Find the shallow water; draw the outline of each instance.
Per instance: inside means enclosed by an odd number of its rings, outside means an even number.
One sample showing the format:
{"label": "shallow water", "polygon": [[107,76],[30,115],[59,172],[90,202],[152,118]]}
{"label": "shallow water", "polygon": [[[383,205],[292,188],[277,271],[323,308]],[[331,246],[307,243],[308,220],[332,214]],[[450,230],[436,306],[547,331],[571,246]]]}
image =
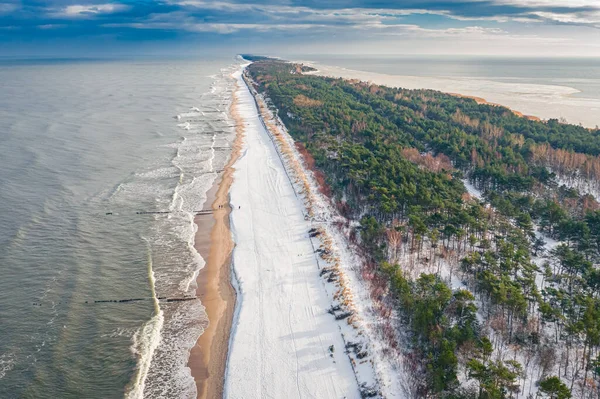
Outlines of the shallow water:
{"label": "shallow water", "polygon": [[[198,301],[167,303],[156,298],[193,296],[194,278],[204,262],[193,248],[193,212],[204,208],[205,194],[227,158],[234,129],[227,113],[234,81],[227,77],[239,62],[232,58],[194,61],[143,62],[123,61],[99,61],[13,62],[0,64],[0,230],[0,397],[64,398],[71,397],[101,398],[132,397],[191,397],[196,389],[186,367],[187,354],[205,323],[204,309]],[[92,303],[98,300],[119,300],[132,298],[142,300],[122,303]],[[168,214],[136,214],[136,212],[172,212]]]}

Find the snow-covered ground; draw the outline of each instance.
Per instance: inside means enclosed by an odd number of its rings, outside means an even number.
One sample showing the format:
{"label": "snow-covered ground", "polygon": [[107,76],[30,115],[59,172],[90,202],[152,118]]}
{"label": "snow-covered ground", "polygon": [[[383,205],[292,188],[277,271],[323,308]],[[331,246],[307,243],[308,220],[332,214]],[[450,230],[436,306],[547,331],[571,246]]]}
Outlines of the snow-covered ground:
{"label": "snow-covered ground", "polygon": [[561,175],[557,173],[556,181],[560,185],[565,185],[566,187],[573,188],[577,190],[582,194],[588,194],[592,196],[596,201],[600,201],[600,181],[587,179],[583,177],[578,176],[578,173],[572,176]]}
{"label": "snow-covered ground", "polygon": [[225,396],[231,398],[355,398],[360,397],[358,383],[351,363],[344,349],[345,345],[338,323],[327,311],[332,305],[319,274],[318,258],[313,249],[308,233],[311,226],[304,216],[305,206],[303,200],[296,194],[273,144],[260,119],[253,97],[241,77],[241,73],[236,73],[240,89],[237,93],[238,110],[245,123],[245,138],[241,156],[235,165],[235,178],[229,195],[232,207],[231,226],[236,245],[233,255],[233,265],[238,291],[238,301],[233,328],[226,374]]}
{"label": "snow-covered ground", "polygon": [[475,187],[468,179],[463,179],[462,181],[469,195],[480,201],[483,200],[483,196],[482,192]]}
{"label": "snow-covered ground", "polygon": [[267,105],[269,101],[251,89],[259,105],[262,119],[268,127],[267,131],[280,157],[295,191],[304,203],[306,219],[310,220],[313,247],[319,255],[319,273],[324,287],[328,294],[331,306],[328,311],[337,322],[346,345],[346,353],[351,362],[363,397],[404,398],[415,389],[408,375],[403,353],[399,352],[398,344],[402,339],[401,333],[395,327],[397,316],[395,310],[381,302],[381,287],[375,286],[372,272],[362,268],[366,261],[359,256],[360,250],[350,243],[349,237],[352,223],[338,213],[333,203],[322,193],[315,177],[296,147],[295,143],[280,118],[272,112],[274,108]]}

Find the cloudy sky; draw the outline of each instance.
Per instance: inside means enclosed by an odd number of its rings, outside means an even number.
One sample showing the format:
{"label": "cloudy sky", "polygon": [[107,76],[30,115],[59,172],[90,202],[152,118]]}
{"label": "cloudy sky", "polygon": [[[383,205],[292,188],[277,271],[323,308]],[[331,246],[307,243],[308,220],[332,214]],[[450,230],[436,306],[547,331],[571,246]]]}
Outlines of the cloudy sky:
{"label": "cloudy sky", "polygon": [[451,54],[541,56],[600,56],[600,0],[280,0],[256,1],[250,0],[144,0],[140,1],[124,0],[101,2],[78,0],[0,0],[0,56],[23,55],[56,56],[86,56],[119,54],[196,55],[201,53],[270,52],[281,54],[342,54],[359,53],[382,54]]}

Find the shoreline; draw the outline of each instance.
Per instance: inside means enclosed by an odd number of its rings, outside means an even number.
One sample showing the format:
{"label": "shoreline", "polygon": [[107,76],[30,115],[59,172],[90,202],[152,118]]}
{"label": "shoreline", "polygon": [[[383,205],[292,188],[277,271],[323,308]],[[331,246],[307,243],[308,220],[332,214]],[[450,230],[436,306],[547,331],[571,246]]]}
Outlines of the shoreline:
{"label": "shoreline", "polygon": [[519,111],[517,111],[507,106],[501,104],[488,101],[484,98],[476,96],[466,95],[458,93],[448,92],[444,94],[446,94],[454,96],[460,98],[465,98],[474,100],[477,104],[494,106],[499,107],[508,108],[514,115],[531,120],[541,122],[542,120],[541,118],[536,116],[530,115],[526,115]]}
{"label": "shoreline", "polygon": [[389,87],[398,87],[410,90],[433,90],[454,96],[473,99],[481,104],[496,105],[510,109],[514,114],[531,120],[543,122],[550,119],[564,119],[568,124],[581,125],[589,129],[594,129],[598,124],[598,111],[600,107],[600,98],[573,96],[580,91],[568,86],[548,84],[524,83],[520,84],[495,81],[491,78],[479,79],[462,79],[439,76],[414,76],[389,74],[357,70],[316,63],[308,63],[308,65],[315,67],[317,71],[305,72],[306,75],[315,75],[333,78],[341,78],[347,80],[358,80]]}
{"label": "shoreline", "polygon": [[[508,106],[500,104],[501,103],[491,102],[482,97],[478,96],[461,94],[456,92],[445,91],[436,89],[430,89],[446,94],[456,97],[461,98],[465,98],[474,100],[478,104],[494,106],[506,108],[510,110],[515,115],[529,120],[541,122],[544,120],[537,116],[531,115],[527,115]],[[309,75],[326,76],[330,76],[323,73],[318,69],[305,73],[305,74]],[[355,78],[343,77],[339,77],[347,81],[356,80]],[[394,87],[388,84],[379,84],[382,86]],[[359,72],[369,72],[363,71],[356,71]],[[427,90],[424,87],[423,90]]]}
{"label": "shoreline", "polygon": [[230,219],[229,191],[233,181],[234,165],[240,154],[244,132],[237,110],[237,93],[240,88],[236,81],[230,112],[236,126],[235,138],[232,145],[232,151],[223,173],[207,193],[207,203],[211,203],[212,218],[207,215],[197,215],[194,220],[198,227],[195,238],[195,248],[206,261],[205,267],[201,269],[196,280],[197,284],[196,294],[205,308],[209,323],[190,352],[188,363],[197,388],[197,398],[201,399],[222,397],[231,330],[236,300],[236,293],[231,281],[231,263],[234,244],[230,228]]}

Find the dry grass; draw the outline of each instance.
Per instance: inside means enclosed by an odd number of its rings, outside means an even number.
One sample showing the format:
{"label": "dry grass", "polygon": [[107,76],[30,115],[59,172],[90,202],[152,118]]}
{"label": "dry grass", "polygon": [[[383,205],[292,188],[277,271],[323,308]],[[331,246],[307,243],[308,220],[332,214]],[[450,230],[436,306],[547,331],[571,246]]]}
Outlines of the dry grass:
{"label": "dry grass", "polygon": [[321,106],[324,103],[321,101],[312,99],[301,94],[295,97],[293,101],[296,106],[301,107],[312,108]]}

